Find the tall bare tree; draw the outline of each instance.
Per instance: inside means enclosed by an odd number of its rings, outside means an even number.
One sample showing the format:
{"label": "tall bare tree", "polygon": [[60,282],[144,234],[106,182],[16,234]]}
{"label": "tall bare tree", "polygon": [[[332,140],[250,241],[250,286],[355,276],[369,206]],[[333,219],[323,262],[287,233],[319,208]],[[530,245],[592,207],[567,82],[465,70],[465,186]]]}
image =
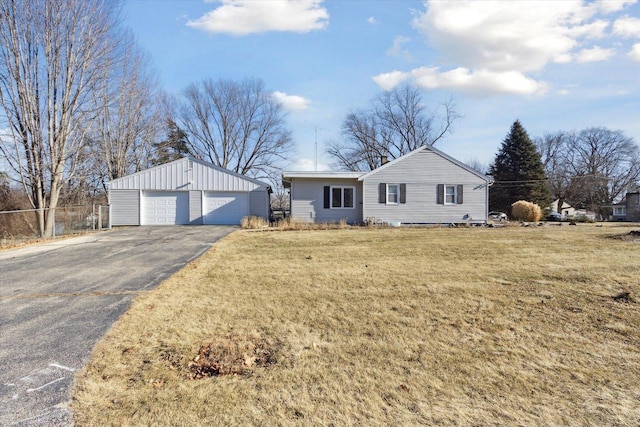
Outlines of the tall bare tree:
{"label": "tall bare tree", "polygon": [[98,113],[92,124],[91,137],[96,164],[92,165],[93,169],[99,171],[102,185],[108,180],[115,179],[147,167],[150,162],[152,143],[160,138],[163,121],[156,78],[145,55],[138,47],[134,37],[130,32],[126,31],[113,38],[115,47],[111,56],[111,65],[102,70],[103,76],[94,94]]}
{"label": "tall bare tree", "polygon": [[559,210],[565,200],[573,206],[588,209],[605,217],[607,206],[624,195],[626,191],[634,190],[640,177],[640,150],[635,142],[618,130],[613,131],[603,127],[591,127],[578,132],[559,132],[548,134],[537,140],[553,196],[558,199]]}
{"label": "tall bare tree", "polygon": [[575,166],[573,157],[575,153],[570,150],[568,142],[571,134],[561,131],[553,133],[547,133],[535,141],[541,156],[542,161],[549,181],[549,188],[553,199],[558,201],[557,210],[561,211],[562,207],[566,201],[572,204],[579,187],[579,181],[576,177],[575,170]]}
{"label": "tall bare tree", "polygon": [[39,209],[39,230],[42,236],[52,236],[55,211],[64,182],[72,176],[88,132],[88,124],[96,113],[92,94],[102,76],[101,70],[109,63],[111,46],[109,32],[117,23],[117,3],[110,0],[0,0],[0,127],[9,127],[11,136],[1,136],[0,148],[12,170],[20,179],[34,208]]}
{"label": "tall bare tree", "polygon": [[187,133],[191,152],[196,155],[214,164],[244,175],[248,175],[257,178],[269,178],[293,149],[290,130],[286,127],[284,110],[272,95],[265,90],[264,83],[257,79],[248,79],[238,82],[227,80],[216,81],[209,79],[196,84],[191,84],[184,92],[184,101],[178,111],[178,125]]}
{"label": "tall bare tree", "polygon": [[368,109],[354,111],[348,114],[343,123],[342,132],[345,141],[332,141],[327,148],[327,152],[334,160],[338,168],[348,170],[372,170],[379,166],[381,157],[385,156],[391,160],[407,153],[423,145],[434,145],[448,132],[459,115],[455,111],[455,105],[451,99],[442,105],[441,114],[429,110],[423,100],[421,91],[417,87],[406,85],[384,92],[375,98]]}
{"label": "tall bare tree", "polygon": [[609,205],[629,191],[635,188],[640,177],[640,151],[637,144],[620,130],[612,130],[602,127],[592,127],[571,135],[568,141],[568,150],[573,154],[572,158],[573,172],[579,182],[581,191],[575,195],[575,204],[581,206],[605,216],[605,206]]}

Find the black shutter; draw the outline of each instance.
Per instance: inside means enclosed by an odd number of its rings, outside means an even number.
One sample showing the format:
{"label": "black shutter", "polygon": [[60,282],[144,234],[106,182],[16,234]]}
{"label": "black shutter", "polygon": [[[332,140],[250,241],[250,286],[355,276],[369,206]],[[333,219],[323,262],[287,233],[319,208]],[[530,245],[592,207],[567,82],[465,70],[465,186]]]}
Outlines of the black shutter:
{"label": "black shutter", "polygon": [[463,185],[457,185],[457,204],[463,204]]}
{"label": "black shutter", "polygon": [[330,207],[330,186],[324,186],[324,207],[325,209],[329,209]]}
{"label": "black shutter", "polygon": [[405,204],[406,202],[406,184],[400,184],[400,202],[401,204]]}
{"label": "black shutter", "polygon": [[379,183],[379,203],[386,203],[386,183]]}
{"label": "black shutter", "polygon": [[444,204],[444,184],[437,184],[437,204]]}

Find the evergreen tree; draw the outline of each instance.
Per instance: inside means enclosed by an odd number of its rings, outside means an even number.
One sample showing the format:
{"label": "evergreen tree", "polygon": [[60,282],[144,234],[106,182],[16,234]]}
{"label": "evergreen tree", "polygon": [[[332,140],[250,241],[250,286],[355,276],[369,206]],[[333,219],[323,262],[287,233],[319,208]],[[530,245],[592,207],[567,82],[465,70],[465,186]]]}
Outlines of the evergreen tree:
{"label": "evergreen tree", "polygon": [[155,152],[153,157],[151,160],[152,165],[158,165],[170,162],[191,154],[188,143],[187,134],[171,119],[167,119],[167,140],[152,144]]}
{"label": "evergreen tree", "polygon": [[489,170],[495,181],[489,190],[489,203],[491,211],[501,211],[511,213],[511,204],[519,200],[523,200],[536,203],[544,210],[551,202],[550,190],[544,166],[541,160],[541,155],[536,146],[530,139],[526,131],[518,120],[513,123],[510,132],[504,140],[494,162]]}

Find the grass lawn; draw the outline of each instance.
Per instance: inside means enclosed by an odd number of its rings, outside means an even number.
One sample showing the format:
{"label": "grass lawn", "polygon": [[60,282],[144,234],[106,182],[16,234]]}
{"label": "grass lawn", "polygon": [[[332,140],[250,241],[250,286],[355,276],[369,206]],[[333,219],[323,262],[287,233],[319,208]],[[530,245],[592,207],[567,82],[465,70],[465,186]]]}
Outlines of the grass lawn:
{"label": "grass lawn", "polygon": [[[142,294],[94,350],[88,366],[77,375],[72,405],[76,425],[592,425],[640,425],[640,241],[628,233],[635,228],[620,224],[565,226],[482,228],[355,228],[315,231],[236,232],[149,293]],[[611,298],[627,291],[629,298]]]}

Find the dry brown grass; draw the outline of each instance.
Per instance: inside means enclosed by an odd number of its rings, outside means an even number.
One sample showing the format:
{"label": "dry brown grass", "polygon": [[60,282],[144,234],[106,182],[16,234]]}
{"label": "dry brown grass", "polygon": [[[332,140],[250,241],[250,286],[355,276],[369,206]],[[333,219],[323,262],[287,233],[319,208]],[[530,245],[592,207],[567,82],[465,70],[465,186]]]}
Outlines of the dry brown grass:
{"label": "dry brown grass", "polygon": [[[628,234],[628,226],[533,227],[433,229],[383,228],[279,232],[236,232],[147,295],[141,295],[96,348],[88,365],[78,376],[72,404],[76,425],[599,425],[638,425],[640,421],[640,262],[640,243],[635,239],[613,239],[607,237]],[[212,364],[237,363],[227,374],[195,379],[192,369],[208,344]],[[611,298],[626,290],[635,302]],[[267,354],[269,363],[260,363],[256,354]]]}

